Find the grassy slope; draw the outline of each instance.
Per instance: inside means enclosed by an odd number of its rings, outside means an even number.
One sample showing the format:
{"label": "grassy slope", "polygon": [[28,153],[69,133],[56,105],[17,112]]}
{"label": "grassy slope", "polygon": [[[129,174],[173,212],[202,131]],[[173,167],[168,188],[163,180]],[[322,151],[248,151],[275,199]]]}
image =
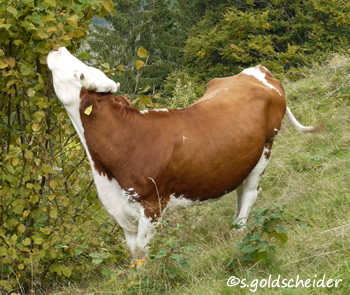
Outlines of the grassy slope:
{"label": "grassy slope", "polygon": [[[259,288],[257,294],[350,294],[350,85],[350,59],[336,56],[325,65],[303,70],[305,78],[293,83],[284,80],[288,103],[297,118],[304,124],[310,124],[321,120],[327,128],[320,133],[312,135],[299,135],[286,119],[273,148],[273,157],[261,183],[263,190],[253,208],[260,208],[274,202],[285,205],[294,216],[301,216],[310,225],[304,229],[294,226],[288,227],[289,241],[283,246],[278,246],[277,251],[269,263],[259,263],[249,266],[239,266],[233,270],[226,269],[225,265],[233,250],[235,244],[241,241],[245,233],[229,230],[235,210],[235,193],[230,194],[218,201],[176,212],[166,219],[173,226],[181,224],[168,239],[178,238],[177,246],[196,245],[195,250],[187,254],[190,270],[178,268],[180,274],[173,280],[168,273],[160,270],[163,263],[176,265],[167,259],[158,259],[148,262],[146,266],[140,270],[127,270],[111,280],[99,275],[99,269],[92,265],[88,280],[73,283],[74,287],[64,288],[50,294],[236,294],[248,294],[247,289],[226,286],[226,280],[233,275],[251,281],[255,279],[267,279],[270,273],[276,278],[280,274],[282,278],[293,279],[299,274],[302,279],[321,277],[325,273],[327,278],[343,279],[338,288],[328,289],[311,288],[277,289]],[[162,247],[163,240],[152,247]],[[126,264],[113,272],[127,268]]]}

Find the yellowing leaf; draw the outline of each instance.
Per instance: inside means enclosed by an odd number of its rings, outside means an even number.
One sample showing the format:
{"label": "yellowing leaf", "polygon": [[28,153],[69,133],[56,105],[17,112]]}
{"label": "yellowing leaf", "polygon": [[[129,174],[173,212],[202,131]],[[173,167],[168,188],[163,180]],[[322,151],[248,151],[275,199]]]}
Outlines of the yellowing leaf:
{"label": "yellowing leaf", "polygon": [[58,213],[56,209],[54,209],[50,211],[50,217],[52,218],[56,218],[58,215]]}
{"label": "yellowing leaf", "polygon": [[13,158],[11,162],[13,166],[17,166],[19,163],[19,159],[17,158]]}
{"label": "yellowing leaf", "polygon": [[40,198],[38,194],[35,194],[30,197],[30,201],[32,204],[36,204],[39,200]]}
{"label": "yellowing leaf", "polygon": [[46,31],[48,32],[46,33],[56,33],[57,29],[56,27],[48,27]]}
{"label": "yellowing leaf", "polygon": [[76,28],[78,25],[79,16],[75,14],[67,18],[67,19],[68,25],[69,23],[72,27]]}
{"label": "yellowing leaf", "polygon": [[43,5],[47,7],[56,7],[56,0],[46,0],[42,2]]}
{"label": "yellowing leaf", "polygon": [[57,185],[57,181],[55,179],[51,179],[53,180],[50,180],[49,185],[53,190],[55,189]]}
{"label": "yellowing leaf", "polygon": [[23,270],[24,269],[24,265],[22,264],[20,264],[17,266],[19,270]]}
{"label": "yellowing leaf", "polygon": [[64,207],[68,207],[70,205],[70,201],[68,197],[64,196],[62,198],[62,204]]}
{"label": "yellowing leaf", "polygon": [[30,211],[29,210],[25,210],[24,212],[23,210],[23,215],[24,219],[26,217],[30,214]]}
{"label": "yellowing leaf", "polygon": [[24,206],[22,205],[17,205],[13,210],[14,213],[18,215],[22,214],[23,210],[24,210]]}
{"label": "yellowing leaf", "polygon": [[124,68],[124,66],[123,65],[119,65],[116,70],[117,70],[117,73],[120,74],[123,72]]}
{"label": "yellowing leaf", "polygon": [[0,69],[4,69],[4,68],[8,67],[8,64],[6,63],[2,60],[0,60]]}
{"label": "yellowing leaf", "polygon": [[136,69],[138,70],[144,66],[144,62],[140,60],[137,60],[136,63]]}
{"label": "yellowing leaf", "polygon": [[104,1],[103,1],[102,5],[105,9],[108,12],[112,12],[114,8],[114,5],[112,0],[106,0]]}
{"label": "yellowing leaf", "polygon": [[33,158],[33,152],[29,150],[26,150],[24,155],[25,159],[30,160],[34,159]]}
{"label": "yellowing leaf", "polygon": [[36,132],[37,132],[41,129],[41,125],[36,123],[32,124],[32,130]]}
{"label": "yellowing leaf", "polygon": [[11,67],[13,68],[14,67],[16,62],[15,59],[16,58],[10,57],[6,58],[4,60],[5,64],[6,63]]}
{"label": "yellowing leaf", "polygon": [[34,237],[36,238],[33,238],[35,244],[40,245],[43,243],[43,239],[39,237]]}
{"label": "yellowing leaf", "polygon": [[93,105],[91,105],[84,110],[84,114],[88,115],[88,116],[92,113],[92,109]]}
{"label": "yellowing leaf", "polygon": [[48,15],[41,18],[42,23],[46,24],[50,22],[56,22],[56,18],[54,16]]}
{"label": "yellowing leaf", "polygon": [[55,195],[49,195],[48,198],[51,202],[52,201],[55,199]]}
{"label": "yellowing leaf", "polygon": [[31,244],[31,242],[30,238],[25,238],[22,242],[23,245],[27,246]]}
{"label": "yellowing leaf", "polygon": [[148,54],[146,50],[143,46],[142,46],[138,48],[137,55],[141,58],[145,58],[149,55]]}
{"label": "yellowing leaf", "polygon": [[26,227],[22,224],[20,224],[17,228],[20,233],[24,233],[26,229]]}
{"label": "yellowing leaf", "polygon": [[29,97],[31,97],[29,98],[34,97],[35,93],[35,90],[31,88],[30,87],[27,91],[28,98]]}
{"label": "yellowing leaf", "polygon": [[146,105],[151,105],[152,103],[151,97],[147,95],[148,96],[141,96],[139,100]]}

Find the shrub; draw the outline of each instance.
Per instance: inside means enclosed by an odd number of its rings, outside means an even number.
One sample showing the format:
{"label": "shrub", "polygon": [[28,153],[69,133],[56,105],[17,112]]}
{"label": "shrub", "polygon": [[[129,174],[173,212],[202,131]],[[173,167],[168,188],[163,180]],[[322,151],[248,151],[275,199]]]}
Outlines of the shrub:
{"label": "shrub", "polygon": [[25,0],[23,1],[5,1],[0,4],[0,67],[1,71],[0,90],[0,196],[0,293],[13,292],[27,293],[31,289],[33,293],[49,279],[58,276],[70,277],[79,276],[79,270],[83,269],[82,261],[92,253],[104,254],[103,258],[114,262],[123,249],[111,251],[107,243],[113,239],[110,222],[97,214],[100,207],[95,194],[91,189],[92,185],[88,164],[74,130],[60,103],[53,96],[51,75],[46,66],[46,56],[53,47],[64,46],[74,50],[86,34],[89,22],[94,14],[104,15],[113,9],[112,1],[106,0],[89,2],[85,1]]}

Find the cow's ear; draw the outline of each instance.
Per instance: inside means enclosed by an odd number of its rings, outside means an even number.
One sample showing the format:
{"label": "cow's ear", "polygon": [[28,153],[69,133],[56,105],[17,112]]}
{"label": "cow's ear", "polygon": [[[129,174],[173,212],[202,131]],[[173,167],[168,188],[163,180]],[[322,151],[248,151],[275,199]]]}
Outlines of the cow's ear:
{"label": "cow's ear", "polygon": [[89,115],[93,113],[95,113],[99,111],[100,107],[98,100],[98,94],[96,93],[87,91],[85,88],[82,88],[80,94],[80,112],[86,114],[84,115]]}
{"label": "cow's ear", "polygon": [[113,102],[116,103],[122,104],[124,105],[131,106],[131,103],[123,96],[113,96]]}

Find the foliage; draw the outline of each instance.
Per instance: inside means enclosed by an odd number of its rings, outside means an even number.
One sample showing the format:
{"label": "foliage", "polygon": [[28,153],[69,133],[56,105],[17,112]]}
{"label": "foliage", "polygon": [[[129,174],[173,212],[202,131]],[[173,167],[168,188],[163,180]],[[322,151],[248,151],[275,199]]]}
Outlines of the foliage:
{"label": "foliage", "polygon": [[178,79],[176,83],[175,89],[173,91],[172,95],[168,98],[166,103],[168,107],[173,109],[176,108],[181,108],[186,107],[190,105],[195,102],[198,98],[198,97],[195,92],[194,88],[191,82],[185,82],[179,79]]}
{"label": "foliage", "polygon": [[227,1],[225,11],[220,10],[216,13],[208,11],[203,18],[192,30],[191,36],[186,42],[186,46],[184,50],[184,57],[187,70],[193,75],[197,75],[206,81],[211,78],[231,75],[238,72],[243,68],[261,63],[275,73],[292,72],[301,65],[309,65],[316,60],[320,61],[326,59],[331,52],[337,51],[346,52],[350,38],[350,33],[348,29],[350,22],[350,8],[342,1],[338,0],[326,1],[322,0],[294,1],[281,0],[263,1],[245,0],[247,1]]}
{"label": "foliage", "polygon": [[[293,218],[288,213],[286,207],[272,203],[271,206],[255,210],[250,217],[250,223],[244,228],[247,232],[241,243],[236,244],[235,247],[239,252],[233,254],[227,266],[230,267],[234,266],[237,260],[240,260],[244,263],[252,263],[262,260],[266,262],[268,260],[268,256],[276,251],[276,247],[273,244],[273,239],[278,240],[281,244],[285,244],[288,240],[288,236],[284,224],[289,223],[293,220],[301,223],[299,219]],[[242,227],[238,221],[233,222],[232,229],[241,229]],[[303,223],[303,227],[307,224]]]}
{"label": "foliage", "polygon": [[[32,0],[16,1],[7,0],[0,3],[0,67],[1,71],[0,90],[0,175],[0,293],[13,292],[27,293],[30,289],[33,292],[55,276],[78,277],[84,267],[80,262],[90,253],[101,252],[108,252],[109,261],[115,261],[122,249],[109,250],[108,243],[114,238],[110,223],[97,215],[99,207],[95,194],[91,189],[93,184],[90,178],[88,164],[70,122],[58,101],[54,99],[50,72],[46,66],[46,57],[50,50],[59,46],[65,46],[72,50],[78,47],[81,41],[86,35],[90,21],[94,15],[104,15],[114,9],[110,0],[86,1],[58,1],[54,0],[36,1]],[[100,250],[102,241],[106,241],[105,248]],[[74,265],[67,264],[67,261],[77,261]]]}
{"label": "foliage", "polygon": [[163,223],[158,226],[157,231],[151,243],[150,251],[149,256],[151,260],[159,260],[161,264],[159,271],[170,277],[172,279],[177,277],[181,277],[183,270],[189,270],[190,266],[187,260],[187,256],[190,252],[194,250],[194,246],[190,245],[183,245],[181,241],[182,241],[178,236],[178,232],[181,232],[181,228],[184,225],[178,224],[174,226],[168,223]]}
{"label": "foliage", "polygon": [[164,79],[168,74],[181,66],[182,49],[186,35],[182,27],[185,22],[181,22],[181,17],[168,0],[154,0],[150,1],[136,0],[119,0],[114,2],[117,14],[107,17],[108,27],[94,26],[94,33],[90,35],[88,40],[89,52],[110,64],[112,68],[123,67],[123,75],[117,78],[121,85],[121,92],[129,94],[134,93],[135,83],[134,75],[135,69],[135,65],[134,61],[137,51],[140,46],[144,46],[149,52],[150,58],[148,64],[139,82],[139,87],[144,88],[149,84],[152,90],[154,87],[159,89]]}

